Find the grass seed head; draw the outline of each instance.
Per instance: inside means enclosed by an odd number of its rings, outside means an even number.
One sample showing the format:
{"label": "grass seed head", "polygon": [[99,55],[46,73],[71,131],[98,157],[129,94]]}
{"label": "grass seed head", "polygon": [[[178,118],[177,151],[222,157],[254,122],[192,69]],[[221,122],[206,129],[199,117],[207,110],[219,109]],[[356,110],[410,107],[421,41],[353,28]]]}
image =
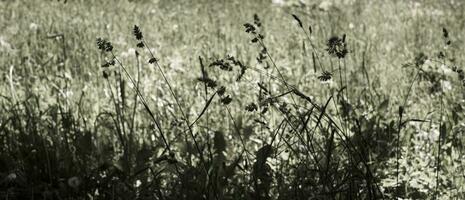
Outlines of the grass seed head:
{"label": "grass seed head", "polygon": [[148,62],[151,64],[158,62],[159,61],[155,58],[153,57],[151,58],[150,58]]}
{"label": "grass seed head", "polygon": [[256,30],[255,26],[249,23],[245,23],[244,26],[246,28],[245,32],[248,33],[256,34]]}
{"label": "grass seed head", "polygon": [[348,52],[345,41],[345,33],[342,37],[342,38],[337,37],[339,36],[334,36],[329,39],[327,43],[327,49],[326,49],[329,54],[330,55],[336,57],[340,59],[345,57]]}
{"label": "grass seed head", "polygon": [[108,79],[110,75],[108,71],[106,70],[104,70],[103,73],[103,77],[106,79]]}
{"label": "grass seed head", "polygon": [[143,39],[143,35],[140,29],[137,25],[134,25],[133,31],[133,35],[135,36],[138,41],[139,39],[139,41]]}
{"label": "grass seed head", "polygon": [[249,112],[253,112],[257,110],[258,108],[256,104],[255,103],[251,103],[245,107],[245,110]]}
{"label": "grass seed head", "polygon": [[323,71],[321,75],[317,77],[320,81],[327,81],[332,79],[332,73],[331,73],[327,71]]}
{"label": "grass seed head", "polygon": [[292,14],[293,17],[297,22],[300,27],[303,28],[303,25],[300,19],[294,14]]}
{"label": "grass seed head", "polygon": [[217,91],[217,92],[219,96],[223,96],[225,92],[226,88],[223,86],[221,86]]}
{"label": "grass seed head", "polygon": [[104,39],[100,38],[97,38],[96,42],[97,44],[98,49],[99,49],[106,52],[110,52],[114,49],[113,48],[112,44],[108,41]]}
{"label": "grass seed head", "polygon": [[231,99],[230,95],[228,95],[222,98],[220,99],[222,100],[220,100],[223,105],[227,105],[231,103],[232,101],[232,97]]}
{"label": "grass seed head", "polygon": [[203,83],[207,85],[206,86],[211,88],[215,88],[217,85],[216,81],[208,77],[200,77],[196,79],[198,80],[198,81]]}
{"label": "grass seed head", "polygon": [[449,36],[449,34],[446,28],[443,28],[443,36],[446,40]]}
{"label": "grass seed head", "polygon": [[254,16],[254,23],[257,27],[261,27],[262,23],[261,25],[261,20],[259,18],[257,14],[254,14],[253,18]]}
{"label": "grass seed head", "polygon": [[420,52],[415,58],[415,66],[418,67],[422,66],[426,61],[428,58],[428,56],[422,52]]}

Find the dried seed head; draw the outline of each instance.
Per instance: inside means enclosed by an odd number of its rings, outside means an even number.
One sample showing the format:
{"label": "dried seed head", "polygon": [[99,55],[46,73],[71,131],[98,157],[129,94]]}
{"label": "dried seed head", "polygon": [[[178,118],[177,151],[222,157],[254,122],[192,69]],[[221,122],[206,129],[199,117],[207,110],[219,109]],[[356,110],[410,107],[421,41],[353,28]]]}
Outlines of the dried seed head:
{"label": "dried seed head", "polygon": [[254,14],[254,23],[257,27],[261,27],[261,22],[257,14]]}
{"label": "dried seed head", "polygon": [[292,14],[293,18],[297,21],[299,26],[302,28],[303,28],[303,25],[300,19],[294,14]]}
{"label": "dried seed head", "polygon": [[223,105],[227,105],[231,103],[232,102],[232,98],[228,95],[225,97],[221,98],[221,100],[220,100]]}
{"label": "dried seed head", "polygon": [[449,36],[448,32],[446,28],[443,28],[443,36],[446,40]]}
{"label": "dried seed head", "polygon": [[255,103],[251,103],[245,107],[246,110],[250,112],[253,112],[257,110],[258,108],[256,104]]}
{"label": "dried seed head", "polygon": [[153,58],[150,58],[148,62],[151,64],[152,64],[158,61],[156,58],[152,57]]}
{"label": "dried seed head", "polygon": [[438,54],[438,58],[440,59],[444,59],[445,57],[445,55],[443,51],[440,51]]}
{"label": "dried seed head", "polygon": [[[265,47],[263,47],[261,51],[260,50],[258,57],[257,55],[257,59],[256,57],[258,63],[262,63],[267,57],[267,51]],[[266,66],[265,68],[267,68]]]}
{"label": "dried seed head", "polygon": [[222,96],[223,95],[224,95],[226,88],[223,86],[221,86],[217,91],[218,95]]}
{"label": "dried seed head", "polygon": [[143,35],[140,29],[137,25],[134,25],[133,32],[133,33],[137,40],[141,40],[143,39]]}
{"label": "dried seed head", "polygon": [[218,60],[212,62],[209,66],[209,67],[216,66],[220,68],[222,70],[228,71],[232,71],[232,67],[231,64],[222,59],[218,59]]}
{"label": "dried seed head", "polygon": [[113,47],[111,43],[106,40],[101,38],[97,38],[96,42],[97,44],[98,49],[103,50],[101,51],[111,52],[113,49]]}
{"label": "dried seed head", "polygon": [[446,28],[443,28],[443,37],[445,40],[446,47],[447,45],[448,47],[451,43],[450,39],[449,38],[449,34]]}
{"label": "dried seed head", "polygon": [[217,85],[216,81],[208,77],[200,77],[196,79],[198,80],[198,81],[203,83],[207,85],[206,86],[211,88],[215,88]]}
{"label": "dried seed head", "polygon": [[422,66],[426,61],[428,58],[428,56],[422,52],[418,54],[415,58],[415,66],[418,67]]}
{"label": "dried seed head", "polygon": [[336,57],[340,59],[345,57],[348,52],[345,41],[345,33],[341,38],[334,36],[329,39],[327,43],[327,52],[332,56]]}
{"label": "dried seed head", "polygon": [[106,79],[108,79],[110,75],[108,71],[104,70],[103,73],[103,77]]}
{"label": "dried seed head", "polygon": [[249,23],[245,23],[244,26],[246,29],[246,33],[251,33],[256,34],[256,30],[255,26]]}
{"label": "dried seed head", "polygon": [[98,49],[103,50],[104,50],[106,42],[105,40],[101,38],[98,38],[97,37],[96,42]]}
{"label": "dried seed head", "polygon": [[403,116],[404,112],[404,107],[403,106],[399,106],[398,112],[399,116]]}
{"label": "dried seed head", "polygon": [[[240,81],[245,73],[247,69],[247,66],[246,66],[239,60],[233,56],[227,55],[226,60],[232,63],[232,65],[240,68],[240,72],[236,79],[236,81]],[[229,67],[230,65],[232,69],[232,67],[230,64]]]}
{"label": "dried seed head", "polygon": [[332,77],[332,73],[331,73],[327,71],[323,71],[323,72],[320,76],[316,77],[321,81],[327,81],[331,79]]}
{"label": "dried seed head", "polygon": [[116,64],[115,59],[113,59],[107,63],[110,65],[113,66]]}

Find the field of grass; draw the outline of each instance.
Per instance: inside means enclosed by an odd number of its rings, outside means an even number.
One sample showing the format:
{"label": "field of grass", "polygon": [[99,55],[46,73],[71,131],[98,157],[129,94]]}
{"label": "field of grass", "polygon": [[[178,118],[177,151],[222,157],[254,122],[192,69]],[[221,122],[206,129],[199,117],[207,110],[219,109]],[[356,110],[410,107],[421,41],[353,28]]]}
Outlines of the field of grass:
{"label": "field of grass", "polygon": [[334,199],[465,199],[465,164],[463,152],[465,140],[465,80],[464,76],[465,50],[465,2],[458,0],[399,0],[385,1],[363,0],[173,0],[109,0],[95,1],[85,0],[51,1],[5,0],[0,3],[0,199]]}

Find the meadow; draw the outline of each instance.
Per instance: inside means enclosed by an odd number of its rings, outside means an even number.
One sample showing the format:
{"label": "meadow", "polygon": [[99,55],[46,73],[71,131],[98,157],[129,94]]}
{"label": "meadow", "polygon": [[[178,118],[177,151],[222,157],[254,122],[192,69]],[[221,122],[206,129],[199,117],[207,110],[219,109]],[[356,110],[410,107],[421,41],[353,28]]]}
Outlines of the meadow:
{"label": "meadow", "polygon": [[5,0],[0,3],[0,199],[283,199],[465,199],[465,167],[463,151],[465,139],[465,83],[464,64],[465,2],[457,0],[382,0],[216,0],[113,0],[90,1],[86,0],[51,1]]}

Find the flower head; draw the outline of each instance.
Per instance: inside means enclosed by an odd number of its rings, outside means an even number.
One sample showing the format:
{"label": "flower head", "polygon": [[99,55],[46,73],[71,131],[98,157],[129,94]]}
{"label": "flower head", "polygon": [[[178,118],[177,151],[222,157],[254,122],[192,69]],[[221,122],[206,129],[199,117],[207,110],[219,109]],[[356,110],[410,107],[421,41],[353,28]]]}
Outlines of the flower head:
{"label": "flower head", "polygon": [[114,49],[113,48],[112,44],[108,41],[104,39],[100,38],[97,38],[97,41],[96,41],[98,48],[99,49],[103,51],[110,52]]}
{"label": "flower head", "polygon": [[332,79],[332,73],[331,73],[327,71],[323,71],[321,75],[317,77],[320,81],[324,82]]}
{"label": "flower head", "polygon": [[29,29],[32,31],[37,31],[39,29],[39,25],[35,23],[31,23],[29,26]]}
{"label": "flower head", "polygon": [[342,37],[342,38],[337,37],[339,36],[334,36],[329,39],[327,43],[327,49],[326,49],[329,54],[340,59],[345,57],[348,52],[345,41],[345,33]]}
{"label": "flower head", "polygon": [[140,29],[137,25],[134,25],[133,32],[133,33],[137,40],[141,40],[143,39],[143,35]]}

